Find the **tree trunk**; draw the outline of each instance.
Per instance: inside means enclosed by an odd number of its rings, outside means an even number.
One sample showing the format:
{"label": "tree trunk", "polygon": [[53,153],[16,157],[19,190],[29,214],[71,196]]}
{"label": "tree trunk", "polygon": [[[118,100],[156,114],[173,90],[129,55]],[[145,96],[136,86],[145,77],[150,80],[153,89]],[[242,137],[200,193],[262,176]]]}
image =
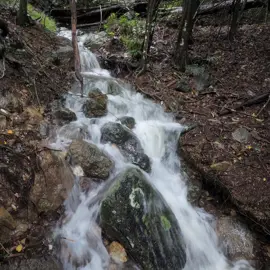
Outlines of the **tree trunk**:
{"label": "tree trunk", "polygon": [[157,15],[159,5],[161,1],[162,0],[149,0],[148,4],[147,13],[146,25],[145,30],[145,34],[142,51],[142,59],[141,64],[142,70],[141,68],[140,74],[146,70],[148,56],[150,49],[154,32],[154,26]]}
{"label": "tree trunk", "polygon": [[81,85],[81,96],[83,96],[83,78],[81,75],[81,67],[79,51],[77,40],[76,29],[77,24],[76,9],[76,0],[70,0],[71,16],[72,34],[72,43],[74,54],[74,61],[75,75]]}
{"label": "tree trunk", "polygon": [[241,8],[241,0],[234,0],[233,9],[231,24],[229,34],[229,40],[232,41],[233,41],[234,38],[237,30],[238,22],[239,12]]}
{"label": "tree trunk", "polygon": [[190,39],[192,35],[193,25],[194,25],[195,17],[196,12],[199,7],[200,3],[200,1],[196,0],[197,1],[191,0],[184,0],[183,11],[183,15],[180,23],[179,30],[176,43],[174,57],[174,64],[178,67],[180,71],[184,72],[187,61],[188,55],[188,44]]}
{"label": "tree trunk", "polygon": [[17,16],[17,24],[22,26],[28,23],[27,8],[27,0],[20,0],[19,9]]}

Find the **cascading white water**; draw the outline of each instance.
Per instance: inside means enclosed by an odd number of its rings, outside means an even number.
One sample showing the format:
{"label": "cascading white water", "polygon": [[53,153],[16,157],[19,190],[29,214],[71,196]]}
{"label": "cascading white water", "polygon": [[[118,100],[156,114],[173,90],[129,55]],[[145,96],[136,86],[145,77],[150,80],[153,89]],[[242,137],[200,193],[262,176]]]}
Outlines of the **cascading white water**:
{"label": "cascading white water", "polygon": [[[108,154],[114,161],[116,166],[115,173],[106,181],[111,181],[116,174],[126,168],[129,164],[117,149],[109,144],[101,145],[100,140],[100,128],[106,123],[110,121],[116,122],[121,116],[132,116],[136,122],[136,126],[133,131],[140,141],[146,154],[150,157],[152,164],[152,170],[148,177],[149,182],[158,189],[174,213],[182,231],[186,247],[187,260],[184,270],[247,270],[254,269],[245,261],[229,262],[224,255],[218,243],[218,239],[214,229],[215,225],[214,217],[208,214],[202,209],[192,207],[187,199],[187,186],[181,174],[181,166],[176,151],[178,138],[183,126],[174,122],[173,116],[165,113],[160,105],[156,104],[125,86],[120,86],[110,76],[108,71],[101,69],[96,58],[91,52],[80,46],[80,53],[83,72],[92,72],[93,79],[86,79],[85,95],[94,88],[98,88],[104,93],[108,95],[108,114],[101,118],[93,120],[85,117],[82,111],[82,106],[85,99],[74,95],[66,95],[66,106],[76,113],[78,120],[59,129],[54,144],[58,147],[66,148],[77,133],[83,130],[84,139],[90,141],[95,144]],[[76,176],[74,188],[65,204],[66,218],[62,225],[56,229],[55,234],[61,237],[61,259],[65,269],[104,270],[108,268],[110,258],[102,242],[101,231],[96,222],[99,211],[99,204],[104,192],[105,183],[98,184],[87,193],[80,191],[78,180],[84,173],[78,168],[73,168]],[[112,86],[118,91],[118,95],[109,94]]]}

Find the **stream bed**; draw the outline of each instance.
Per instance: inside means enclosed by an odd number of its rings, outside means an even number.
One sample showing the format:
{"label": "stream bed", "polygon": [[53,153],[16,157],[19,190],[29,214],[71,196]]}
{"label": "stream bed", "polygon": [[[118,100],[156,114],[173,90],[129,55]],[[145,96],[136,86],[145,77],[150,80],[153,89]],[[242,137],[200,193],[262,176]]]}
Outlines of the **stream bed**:
{"label": "stream bed", "polygon": [[[58,128],[55,136],[51,138],[51,146],[67,152],[75,178],[75,184],[65,204],[65,219],[54,229],[55,238],[59,239],[60,251],[59,255],[65,269],[103,270],[111,268],[111,259],[103,240],[104,236],[110,240],[120,242],[136,265],[124,268],[126,263],[115,261],[116,269],[165,269],[206,270],[248,270],[253,269],[246,260],[229,261],[224,254],[215,230],[216,222],[215,217],[207,213],[203,209],[192,206],[187,199],[187,184],[182,172],[180,161],[176,152],[179,136],[184,127],[174,121],[174,116],[165,112],[161,106],[135,92],[130,85],[126,85],[111,77],[109,71],[101,69],[95,55],[80,44],[80,52],[82,71],[86,77],[84,81],[84,97],[80,97],[79,90],[75,87],[65,97],[65,107],[76,114],[76,120]],[[105,114],[102,108],[98,108],[100,115],[91,115],[85,104],[90,100],[90,107],[101,97],[107,101]],[[98,158],[88,166],[88,153]],[[81,183],[83,178],[91,188],[82,189]],[[65,31],[60,34],[70,38],[71,34]]]}

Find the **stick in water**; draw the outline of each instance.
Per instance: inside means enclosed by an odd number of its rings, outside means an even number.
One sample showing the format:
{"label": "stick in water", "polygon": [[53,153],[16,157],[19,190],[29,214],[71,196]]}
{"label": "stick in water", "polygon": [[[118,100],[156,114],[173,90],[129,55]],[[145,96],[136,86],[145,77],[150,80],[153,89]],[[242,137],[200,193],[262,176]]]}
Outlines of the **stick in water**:
{"label": "stick in water", "polygon": [[81,96],[83,96],[83,78],[80,73],[81,71],[81,67],[79,51],[78,47],[76,31],[77,23],[76,4],[76,0],[70,0],[71,16],[72,34],[72,43],[74,54],[75,73],[76,77],[79,81],[81,85]]}

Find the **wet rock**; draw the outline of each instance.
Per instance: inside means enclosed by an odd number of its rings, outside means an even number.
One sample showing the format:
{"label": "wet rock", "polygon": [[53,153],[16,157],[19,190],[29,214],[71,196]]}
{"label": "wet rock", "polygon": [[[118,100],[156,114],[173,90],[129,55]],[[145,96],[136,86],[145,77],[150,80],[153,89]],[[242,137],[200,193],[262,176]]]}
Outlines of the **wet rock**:
{"label": "wet rock", "polygon": [[76,114],[74,112],[67,108],[62,107],[62,108],[57,109],[54,113],[55,117],[63,124],[66,124],[73,121],[77,120]]}
{"label": "wet rock", "polygon": [[90,99],[86,101],[84,105],[83,106],[83,110],[86,116],[90,118],[95,117],[101,117],[107,114],[107,105],[108,99],[107,95],[103,94],[100,90],[96,89],[90,92],[89,92],[88,96]]}
{"label": "wet rock", "polygon": [[198,202],[200,198],[202,190],[202,184],[198,181],[193,179],[192,182],[190,179],[187,183],[188,193],[187,197],[189,202],[193,205],[196,205]]}
{"label": "wet rock", "polygon": [[121,123],[123,125],[129,128],[129,129],[133,129],[134,128],[136,123],[135,124],[135,119],[133,117],[125,116],[123,118],[122,116],[119,120]]}
{"label": "wet rock", "polygon": [[100,213],[101,219],[101,226],[105,235],[111,239],[119,241],[125,248],[128,254],[144,269],[160,269],[164,270],[175,269],[176,264],[178,269],[183,269],[186,261],[186,256],[179,226],[177,221],[174,215],[160,193],[153,187],[149,183],[141,171],[135,168],[129,168],[124,172],[117,176],[101,204],[101,209]]}
{"label": "wet rock", "polygon": [[57,260],[52,257],[47,256],[47,257],[36,258],[24,260],[18,259],[19,260],[14,259],[7,265],[1,265],[1,270],[19,270],[17,269],[24,270],[61,270],[62,268],[60,264]]}
{"label": "wet rock", "polygon": [[95,145],[82,140],[74,140],[71,144],[68,151],[68,156],[72,165],[79,165],[84,170],[85,176],[93,178],[101,179],[105,179],[109,177],[110,172],[113,167],[113,162]]}
{"label": "wet rock", "polygon": [[222,162],[212,164],[210,167],[212,168],[210,169],[213,169],[217,171],[224,171],[228,170],[231,166],[232,164],[230,162],[226,161],[222,161]]}
{"label": "wet rock", "polygon": [[250,133],[247,130],[247,129],[241,127],[241,128],[236,129],[232,134],[233,139],[241,143],[246,143],[248,142],[250,137]]}
{"label": "wet rock", "polygon": [[54,64],[58,66],[61,65],[65,65],[69,64],[72,60],[74,55],[72,46],[68,45],[63,45],[65,46],[62,46],[55,51],[52,52],[53,65]]}
{"label": "wet rock", "polygon": [[35,174],[35,181],[30,193],[30,198],[37,208],[38,212],[45,212],[57,210],[61,205],[66,198],[73,185],[73,175],[68,165],[63,158],[58,152],[54,152],[47,150],[43,150],[45,151],[40,152],[38,158],[40,165],[41,170]]}
{"label": "wet rock", "polygon": [[217,232],[226,254],[231,260],[238,260],[243,259],[250,260],[254,259],[254,240],[253,236],[251,232],[245,225],[240,222],[234,217],[225,216],[227,217],[222,217],[218,219],[217,224]]}
{"label": "wet rock", "polygon": [[1,95],[0,102],[0,108],[4,109],[11,113],[16,113],[14,112],[21,113],[23,109],[23,105],[19,98],[12,94],[12,93],[8,93],[4,95]]}
{"label": "wet rock", "polygon": [[107,93],[111,95],[121,95],[122,92],[118,84],[117,84],[113,81],[109,81],[108,84],[108,88],[107,92],[108,91]]}
{"label": "wet rock", "polygon": [[151,168],[150,161],[149,157],[145,154],[143,149],[138,139],[134,133],[124,126],[118,123],[113,122],[109,122],[104,125],[101,129],[101,140],[104,144],[109,142],[117,145],[122,153],[129,161],[138,166],[145,171],[150,172]]}
{"label": "wet rock", "polygon": [[104,31],[100,31],[102,32],[94,33],[88,33],[86,37],[84,37],[84,42],[83,40],[85,47],[86,47],[91,50],[96,49],[97,49],[103,45],[108,39],[107,33]]}
{"label": "wet rock", "polygon": [[63,137],[63,138],[72,140],[89,138],[90,136],[90,134],[88,132],[88,127],[82,123],[72,122],[60,128],[58,133],[59,137]]}

